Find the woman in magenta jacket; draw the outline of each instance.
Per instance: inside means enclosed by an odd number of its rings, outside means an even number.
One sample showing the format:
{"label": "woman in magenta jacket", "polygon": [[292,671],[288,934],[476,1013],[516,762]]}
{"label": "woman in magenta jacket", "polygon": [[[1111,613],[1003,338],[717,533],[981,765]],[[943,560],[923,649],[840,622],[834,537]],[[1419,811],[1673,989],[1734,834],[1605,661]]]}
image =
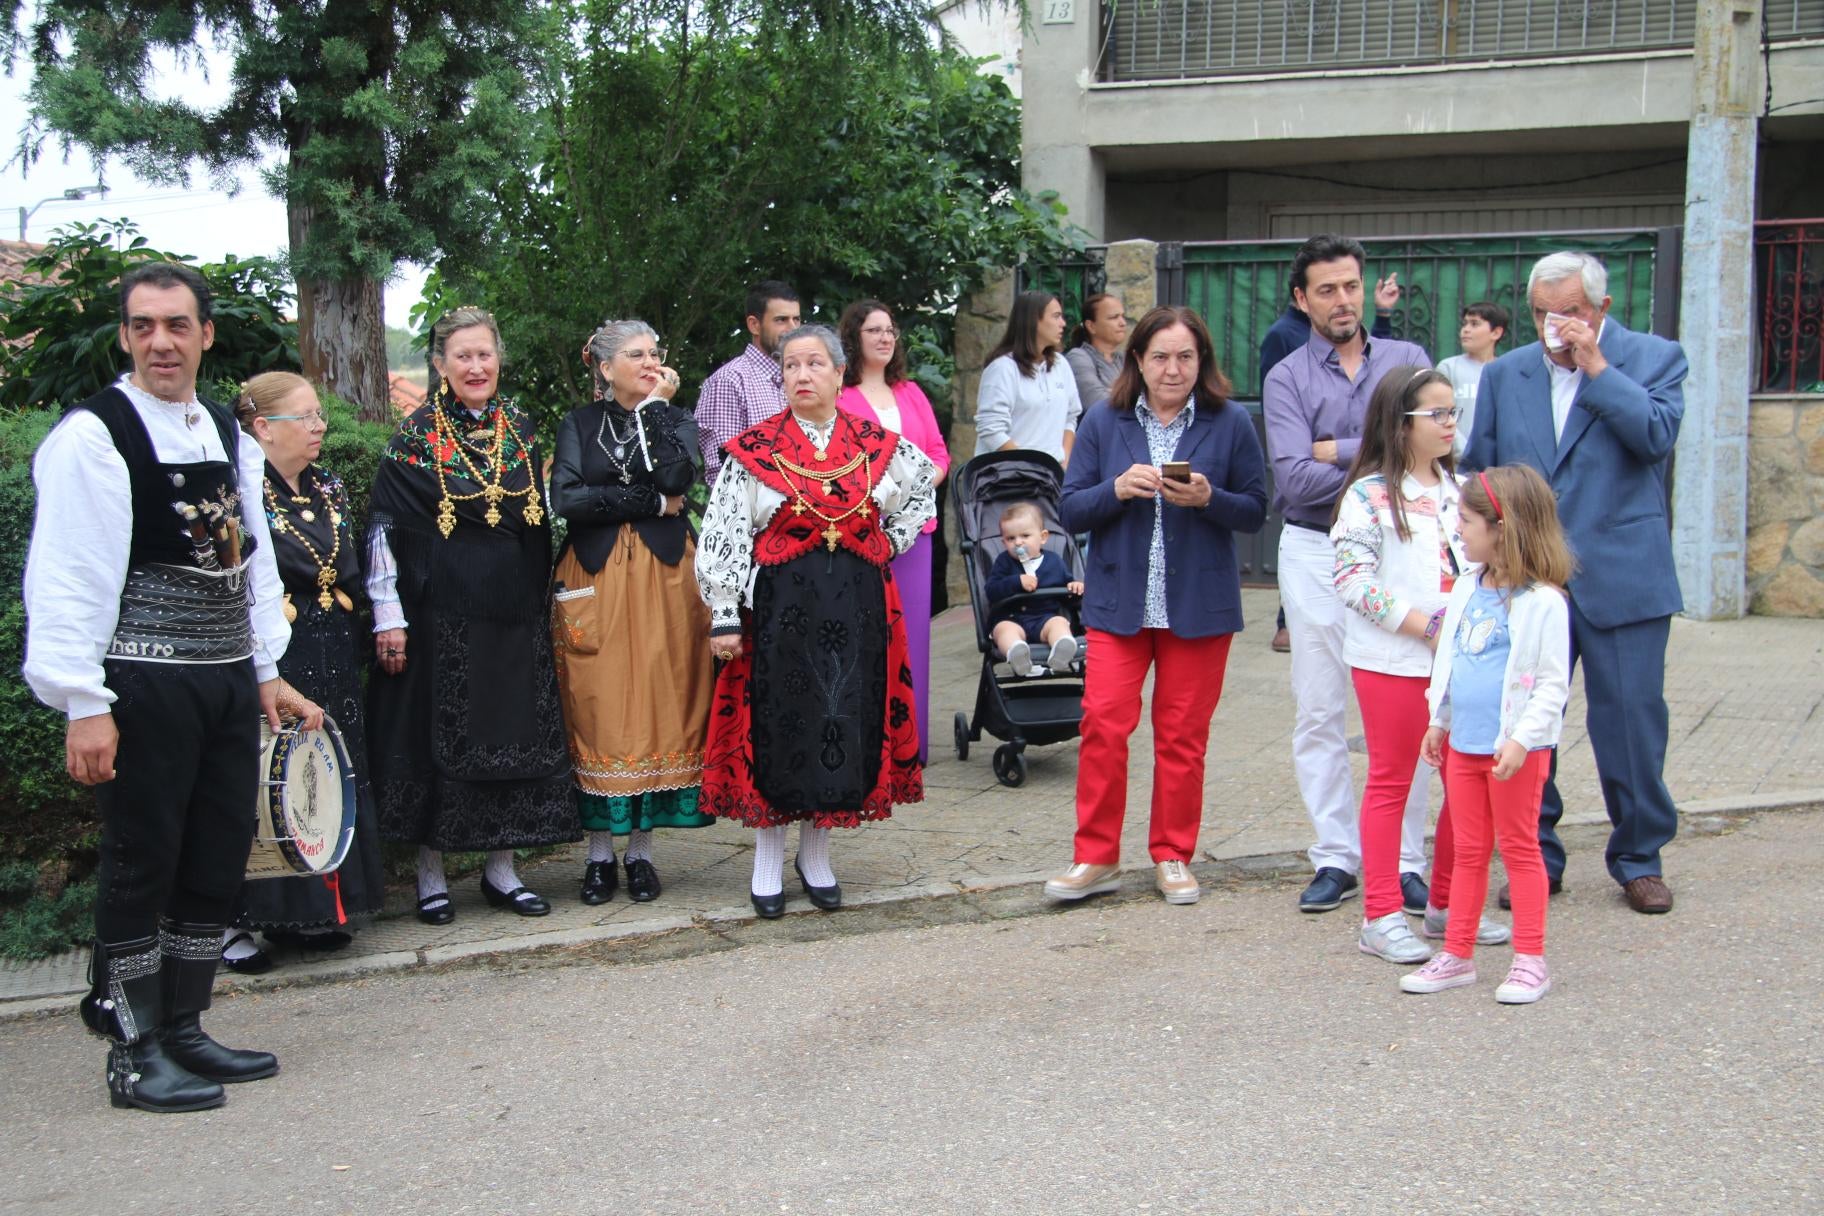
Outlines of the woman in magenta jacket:
{"label": "woman in magenta jacket", "polygon": [[1129,341],[1128,357],[1105,403],[1084,412],[1063,489],[1062,514],[1066,528],[1091,534],[1082,613],[1089,640],[1077,785],[1078,820],[1073,866],[1044,886],[1051,897],[1074,901],[1119,885],[1120,836],[1126,800],[1128,740],[1138,721],[1148,668],[1156,669],[1152,712],[1155,758],[1149,845],[1159,891],[1168,903],[1194,903],[1200,892],[1188,870],[1202,816],[1205,753],[1232,635],[1243,627],[1234,533],[1258,531],[1268,510],[1263,453],[1248,412],[1228,400],[1229,386],[1217,365],[1208,328],[1191,309],[1161,307],[1142,318]]}
{"label": "woman in magenta jacket", "polygon": [[[837,408],[875,421],[915,445],[938,466],[937,484],[941,485],[950,465],[950,456],[930,402],[917,384],[906,375],[906,356],[892,314],[884,303],[866,298],[849,305],[839,321],[839,336],[848,360]],[[893,578],[898,586],[902,602],[916,704],[915,719],[921,765],[928,761],[929,671],[933,568],[933,540],[937,519],[926,522],[915,545],[890,563]]]}

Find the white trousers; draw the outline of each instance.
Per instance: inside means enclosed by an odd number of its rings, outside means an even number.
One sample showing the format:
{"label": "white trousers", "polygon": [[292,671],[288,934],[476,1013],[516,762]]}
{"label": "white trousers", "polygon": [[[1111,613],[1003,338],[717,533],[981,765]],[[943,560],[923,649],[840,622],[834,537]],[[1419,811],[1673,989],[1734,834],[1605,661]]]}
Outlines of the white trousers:
{"label": "white trousers", "polygon": [[[1296,780],[1318,839],[1308,854],[1314,868],[1333,867],[1355,875],[1360,873],[1359,800],[1353,790],[1346,729],[1347,710],[1352,691],[1349,668],[1344,659],[1345,613],[1349,611],[1334,591],[1335,550],[1327,535],[1288,524],[1282,530],[1278,550],[1278,583],[1290,636],[1291,682],[1297,709],[1292,748]],[[1403,820],[1400,871],[1423,874],[1425,870],[1424,840],[1432,769],[1420,760]]]}

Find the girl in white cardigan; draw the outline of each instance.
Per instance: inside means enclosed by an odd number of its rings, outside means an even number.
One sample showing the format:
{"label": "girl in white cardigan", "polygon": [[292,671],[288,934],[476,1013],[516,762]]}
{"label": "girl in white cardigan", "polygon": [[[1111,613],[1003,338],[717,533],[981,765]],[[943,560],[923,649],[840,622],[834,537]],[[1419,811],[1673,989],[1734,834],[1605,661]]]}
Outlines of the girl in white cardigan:
{"label": "girl in white cardigan", "polygon": [[1400,983],[1404,992],[1429,993],[1476,982],[1474,929],[1486,896],[1492,847],[1497,839],[1512,888],[1514,959],[1505,982],[1496,989],[1496,1001],[1513,1004],[1533,1003],[1552,985],[1544,957],[1547,880],[1537,835],[1541,796],[1568,699],[1570,627],[1564,587],[1575,567],[1560,527],[1551,488],[1530,466],[1488,469],[1465,480],[1460,500],[1460,533],[1467,556],[1483,565],[1478,576],[1457,581],[1445,612],[1428,694],[1432,721],[1421,746],[1424,760],[1441,767],[1453,820],[1455,860],[1453,907],[1442,951]]}

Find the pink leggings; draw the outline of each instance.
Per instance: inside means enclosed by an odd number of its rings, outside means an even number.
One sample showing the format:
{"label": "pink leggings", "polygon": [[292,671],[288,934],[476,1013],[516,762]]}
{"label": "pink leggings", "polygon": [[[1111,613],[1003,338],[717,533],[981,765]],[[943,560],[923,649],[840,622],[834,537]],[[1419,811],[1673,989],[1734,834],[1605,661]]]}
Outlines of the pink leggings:
{"label": "pink leggings", "polygon": [[[1399,882],[1400,840],[1405,807],[1414,781],[1422,741],[1429,724],[1428,676],[1400,676],[1353,668],[1352,677],[1361,711],[1368,756],[1368,771],[1359,817],[1365,918],[1370,920],[1399,911],[1404,904]],[[1435,839],[1430,903],[1441,910],[1450,906],[1454,851],[1449,796],[1440,810]]]}
{"label": "pink leggings", "polygon": [[1456,820],[1456,866],[1464,871],[1458,880],[1458,897],[1446,933],[1446,950],[1465,960],[1473,956],[1476,932],[1486,897],[1491,853],[1497,840],[1509,879],[1513,917],[1512,947],[1517,954],[1543,955],[1549,884],[1537,835],[1542,789],[1549,772],[1552,749],[1531,750],[1519,770],[1505,782],[1492,777],[1494,756],[1461,753],[1446,746],[1444,772],[1447,798]]}

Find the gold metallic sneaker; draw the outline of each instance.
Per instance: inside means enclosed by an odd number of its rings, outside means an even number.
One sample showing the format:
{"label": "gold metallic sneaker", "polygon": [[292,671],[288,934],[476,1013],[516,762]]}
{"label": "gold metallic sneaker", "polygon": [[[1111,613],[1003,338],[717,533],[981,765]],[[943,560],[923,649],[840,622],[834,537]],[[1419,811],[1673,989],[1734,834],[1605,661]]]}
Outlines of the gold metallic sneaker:
{"label": "gold metallic sneaker", "polygon": [[1054,899],[1072,902],[1094,895],[1116,891],[1120,885],[1119,869],[1117,865],[1097,865],[1086,863],[1075,863],[1061,875],[1047,881],[1044,885],[1044,893]]}
{"label": "gold metallic sneaker", "polygon": [[1167,904],[1193,904],[1200,898],[1200,888],[1198,882],[1190,872],[1187,863],[1181,860],[1169,859],[1156,864],[1156,886]]}

